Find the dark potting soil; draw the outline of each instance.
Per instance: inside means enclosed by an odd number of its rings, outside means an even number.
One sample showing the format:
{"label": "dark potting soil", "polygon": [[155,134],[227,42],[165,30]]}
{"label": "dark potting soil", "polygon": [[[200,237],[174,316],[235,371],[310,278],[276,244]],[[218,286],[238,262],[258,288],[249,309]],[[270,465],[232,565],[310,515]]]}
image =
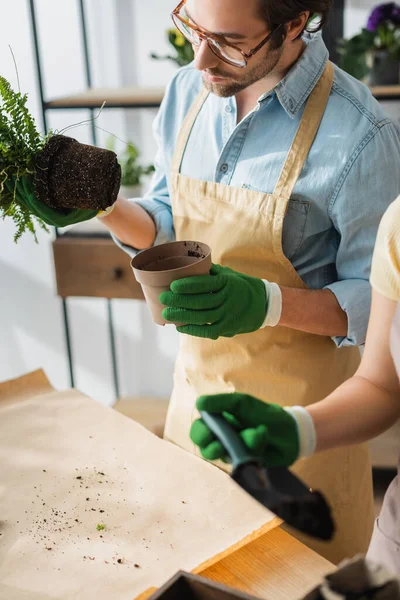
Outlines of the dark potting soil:
{"label": "dark potting soil", "polygon": [[[202,249],[200,245],[198,243],[195,250],[188,250],[187,255],[190,257],[194,257],[203,259],[205,258],[205,254],[202,251]],[[188,244],[187,242],[184,242],[184,246],[185,248],[189,245]]]}
{"label": "dark potting soil", "polygon": [[142,270],[145,270],[149,272],[163,272],[177,269],[189,266],[198,262],[198,258],[194,257],[186,255],[186,256],[169,257],[153,262],[149,263],[142,267]]}
{"label": "dark potting soil", "polygon": [[118,195],[121,178],[121,170],[116,154],[108,150],[80,143],[72,138],[60,135],[55,135],[50,138],[37,158],[35,168],[35,190],[39,199],[50,207],[60,210],[65,209],[82,209],[103,210],[114,204]]}
{"label": "dark potting soil", "polygon": [[[140,270],[151,271],[163,271],[170,270],[182,267],[188,265],[183,261],[186,257],[200,260],[201,259],[205,259],[205,255],[202,251],[201,247],[198,243],[195,249],[189,249],[185,251],[185,254],[179,256],[171,257],[167,257],[159,256],[156,260],[152,260],[151,262],[141,266],[136,267]],[[186,249],[188,245],[187,242],[182,243]],[[196,262],[195,260],[189,262]],[[176,264],[173,262],[176,261]]]}
{"label": "dark potting soil", "polygon": [[[27,521],[23,529],[19,530],[20,536],[29,535],[31,542],[38,545],[38,550],[42,549],[50,553],[59,560],[64,553],[64,546],[74,547],[79,557],[81,547],[83,561],[95,561],[100,559],[96,554],[88,555],[82,553],[90,548],[95,552],[99,543],[107,544],[110,554],[108,560],[104,560],[104,564],[115,565],[124,565],[128,568],[141,569],[140,565],[135,562],[135,557],[128,558],[120,554],[120,540],[119,527],[108,527],[106,522],[101,522],[96,525],[96,521],[84,518],[83,513],[89,513],[97,511],[105,515],[106,519],[109,514],[106,505],[102,504],[103,496],[106,503],[111,495],[110,491],[98,491],[99,476],[105,477],[104,481],[112,486],[118,482],[95,467],[86,466],[84,471],[79,470],[82,474],[72,474],[68,492],[77,501],[63,511],[56,500],[45,503],[43,500],[44,494],[48,495],[49,486],[39,479],[32,487],[25,513]],[[113,510],[113,517],[121,510],[121,521],[127,528],[125,518],[127,502],[125,497]],[[1,526],[6,522],[0,521],[0,550],[3,534]],[[86,497],[86,489],[92,489],[91,497]],[[96,503],[96,508],[86,504],[86,502]],[[92,528],[92,535],[88,537],[88,527]],[[59,480],[54,480],[51,485],[57,484]],[[144,539],[143,546],[149,548]],[[120,481],[118,489],[122,490]],[[48,470],[42,469],[44,474]],[[82,516],[78,519],[77,514]],[[127,534],[131,535],[128,529]],[[131,521],[133,527],[133,517]],[[56,498],[55,494],[51,495]]]}

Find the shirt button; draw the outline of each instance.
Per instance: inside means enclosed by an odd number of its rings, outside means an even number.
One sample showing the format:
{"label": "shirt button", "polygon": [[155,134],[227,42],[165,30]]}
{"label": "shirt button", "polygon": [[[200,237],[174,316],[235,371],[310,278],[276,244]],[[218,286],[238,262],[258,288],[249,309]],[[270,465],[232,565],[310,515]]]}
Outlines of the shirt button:
{"label": "shirt button", "polygon": [[289,104],[289,109],[292,110],[293,110],[294,107],[294,103],[292,99],[289,99],[288,106]]}
{"label": "shirt button", "polygon": [[230,105],[227,105],[225,108],[225,112],[227,113],[231,113],[232,111],[232,109]]}
{"label": "shirt button", "polygon": [[228,170],[228,164],[225,163],[221,165],[220,170],[222,173],[226,173]]}

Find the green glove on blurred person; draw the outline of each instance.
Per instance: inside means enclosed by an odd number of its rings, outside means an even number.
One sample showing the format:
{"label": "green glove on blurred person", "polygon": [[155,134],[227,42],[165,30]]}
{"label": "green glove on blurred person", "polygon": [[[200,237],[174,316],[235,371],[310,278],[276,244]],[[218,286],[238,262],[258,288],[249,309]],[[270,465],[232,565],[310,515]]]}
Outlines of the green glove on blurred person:
{"label": "green glove on blurred person", "polygon": [[[163,292],[160,296],[160,300],[166,307],[163,312],[163,317],[169,322],[185,324],[176,328],[181,333],[198,337],[216,340],[220,337],[232,337],[236,335],[254,332],[266,325],[276,325],[277,322],[265,322],[272,308],[278,304],[278,310],[272,311],[278,314],[278,318],[273,317],[273,321],[279,321],[282,306],[280,288],[276,285],[235,271],[229,268],[218,265],[213,265],[209,276],[196,276],[174,281],[171,285],[171,292]],[[277,297],[278,302],[270,300]]]}
{"label": "green glove on blurred person", "polygon": [[[290,466],[299,458],[312,455],[315,450],[315,429],[311,415],[302,407],[283,408],[275,404],[265,403],[249,395],[237,393],[202,396],[197,400],[197,410],[223,415],[230,424],[237,429],[240,436],[251,454],[259,458],[265,467]],[[227,454],[224,448],[201,419],[193,423],[190,434],[191,439],[200,449],[202,456],[206,459],[211,461],[219,459],[227,460]]]}

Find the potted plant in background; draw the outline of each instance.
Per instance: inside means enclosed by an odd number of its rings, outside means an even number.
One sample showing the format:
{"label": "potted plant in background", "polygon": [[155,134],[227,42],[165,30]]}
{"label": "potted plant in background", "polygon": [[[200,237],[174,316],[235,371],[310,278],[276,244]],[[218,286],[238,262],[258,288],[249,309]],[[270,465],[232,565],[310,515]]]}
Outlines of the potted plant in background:
{"label": "potted plant in background", "polygon": [[[142,181],[143,177],[148,176],[153,173],[155,169],[153,165],[144,166],[139,163],[139,158],[140,154],[135,144],[131,142],[127,142],[122,152],[118,154],[118,161],[121,167],[121,181],[120,194],[127,199],[142,196]],[[113,138],[110,138],[107,145],[108,149],[114,151],[114,142]]]}
{"label": "potted plant in background", "polygon": [[176,29],[171,27],[167,32],[168,41],[174,49],[176,53],[175,55],[168,55],[160,56],[154,53],[150,54],[152,58],[158,60],[170,60],[176,63],[179,67],[183,67],[193,61],[194,57],[194,53],[191,43]]}
{"label": "potted plant in background", "polygon": [[358,79],[365,80],[370,86],[389,85],[395,85],[400,83],[400,5],[392,2],[377,5],[370,14],[366,27],[358,34],[347,40],[340,40],[338,47],[340,58],[339,65],[346,71]]}

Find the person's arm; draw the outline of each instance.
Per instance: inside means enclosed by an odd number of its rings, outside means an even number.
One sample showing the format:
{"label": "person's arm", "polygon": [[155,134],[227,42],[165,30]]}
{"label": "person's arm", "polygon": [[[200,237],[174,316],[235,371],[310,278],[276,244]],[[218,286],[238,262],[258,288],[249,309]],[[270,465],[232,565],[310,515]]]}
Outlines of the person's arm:
{"label": "person's arm", "polygon": [[172,112],[176,103],[177,87],[179,78],[183,74],[179,73],[168,86],[153,126],[153,134],[157,144],[157,152],[154,163],[155,171],[153,175],[149,189],[143,198],[128,199],[118,198],[114,208],[110,214],[102,217],[102,222],[111,232],[116,243],[131,256],[135,255],[137,251],[166,242],[173,241],[175,237],[167,174],[170,170],[171,150],[171,142],[176,132],[170,129],[177,119]]}
{"label": "person's arm", "polygon": [[[331,448],[361,443],[375,437],[394,424],[400,416],[400,381],[392,357],[390,344],[391,340],[393,317],[400,298],[400,196],[385,213],[380,226],[372,263],[371,282],[374,292],[366,345],[361,365],[354,376],[326,398],[306,408],[293,406],[286,408],[263,402],[251,396],[239,393],[204,396],[197,401],[198,411],[207,411],[225,415],[229,413],[235,417],[242,438],[249,450],[262,459],[266,466],[289,466],[299,458],[310,456],[316,451],[323,451]],[[192,441],[199,446],[204,457],[210,460],[226,457],[226,450],[214,437],[204,422],[200,419],[193,424],[191,432]]]}
{"label": "person's arm", "polygon": [[345,312],[347,320],[347,329],[345,333],[339,331],[332,336],[338,347],[361,345],[365,342],[371,306],[371,287],[369,281],[373,251],[379,225],[383,214],[400,193],[400,139],[399,132],[391,121],[387,121],[369,132],[367,136],[356,149],[341,175],[329,205],[329,214],[338,234],[338,246],[336,260],[337,281],[325,287],[335,296],[340,308]]}
{"label": "person's arm", "polygon": [[158,144],[158,150],[155,162],[155,169],[149,189],[143,198],[128,199],[118,198],[110,214],[102,217],[102,222],[111,232],[116,243],[132,257],[139,251],[164,242],[174,241],[175,236],[167,178],[166,174],[167,170],[165,163],[165,152],[162,145],[161,135],[160,114],[153,125]]}
{"label": "person's arm", "polygon": [[175,240],[175,234],[170,195],[170,176],[175,145],[182,124],[197,94],[202,86],[202,79],[198,72],[191,67],[187,66],[179,70],[168,85],[158,113],[153,125],[153,132],[157,147],[157,151],[154,163],[155,171],[152,177],[150,186],[144,197],[126,200],[122,198],[118,199],[114,209],[108,216],[103,217],[103,223],[111,232],[116,243],[131,256],[146,248]]}
{"label": "person's arm", "polygon": [[323,290],[306,290],[286,288],[282,287],[282,316],[279,325],[315,334],[329,336],[340,346],[364,344],[370,309],[371,290],[369,282],[370,268],[375,240],[380,220],[387,208],[400,192],[400,145],[399,134],[392,123],[388,123],[375,131],[375,135],[368,134],[368,141],[364,140],[347,164],[334,193],[330,201],[329,214],[338,233],[338,247],[336,265],[338,281],[328,286]]}
{"label": "person's arm", "polygon": [[164,312],[164,319],[177,323],[185,323],[186,327],[177,327],[180,333],[212,339],[253,332],[265,326],[282,326],[314,334],[332,337],[338,346],[362,345],[365,341],[371,298],[369,276],[374,244],[380,220],[385,211],[400,191],[400,142],[399,135],[393,124],[388,121],[368,136],[354,153],[340,177],[328,207],[329,214],[337,231],[338,245],[336,261],[337,281],[320,290],[281,287],[273,282],[268,282],[219,266],[214,267],[210,273],[216,277],[197,277],[174,282],[171,286],[171,292],[163,295],[162,302],[167,307]]}
{"label": "person's arm", "polygon": [[399,375],[396,371],[392,358],[390,345],[393,316],[400,297],[400,196],[387,210],[380,224],[372,263],[371,282],[373,287],[372,306],[365,349],[361,364],[355,376],[345,383],[327,398],[307,409],[314,422],[318,450],[324,450],[339,445],[362,442],[377,436],[393,424],[400,415],[400,392]]}
{"label": "person's arm", "polygon": [[392,425],[400,416],[400,385],[390,352],[390,331],[396,306],[395,302],[373,291],[373,300],[365,350],[361,364],[356,374],[325,399],[307,408],[314,421],[318,451],[325,450],[335,447],[360,443],[376,437]]}
{"label": "person's arm", "polygon": [[[223,415],[232,414],[240,431],[240,435],[250,452],[262,459],[266,467],[289,466],[300,458],[310,456],[316,451],[323,451],[336,447],[356,444],[372,439],[393,425],[400,416],[400,384],[391,356],[389,344],[391,326],[396,306],[395,302],[374,291],[371,316],[365,351],[361,365],[356,374],[328,397],[306,408],[300,407],[283,408],[274,404],[265,403],[254,397],[237,392],[229,394],[209,395],[198,398],[197,409]],[[192,441],[199,447],[204,458],[211,460],[226,458],[226,449],[215,438],[204,422],[200,419],[193,423],[190,434]]]}
{"label": "person's arm", "polygon": [[102,217],[102,222],[117,239],[124,245],[140,250],[153,246],[156,236],[156,226],[154,221],[148,212],[137,203],[129,201],[119,196],[112,211],[109,215]]}
{"label": "person's arm", "polygon": [[343,311],[333,293],[329,290],[307,290],[295,288],[289,288],[281,286],[282,300],[282,314],[278,325],[290,328],[313,334],[332,337],[337,336],[346,336],[348,328],[348,321],[346,313]]}

